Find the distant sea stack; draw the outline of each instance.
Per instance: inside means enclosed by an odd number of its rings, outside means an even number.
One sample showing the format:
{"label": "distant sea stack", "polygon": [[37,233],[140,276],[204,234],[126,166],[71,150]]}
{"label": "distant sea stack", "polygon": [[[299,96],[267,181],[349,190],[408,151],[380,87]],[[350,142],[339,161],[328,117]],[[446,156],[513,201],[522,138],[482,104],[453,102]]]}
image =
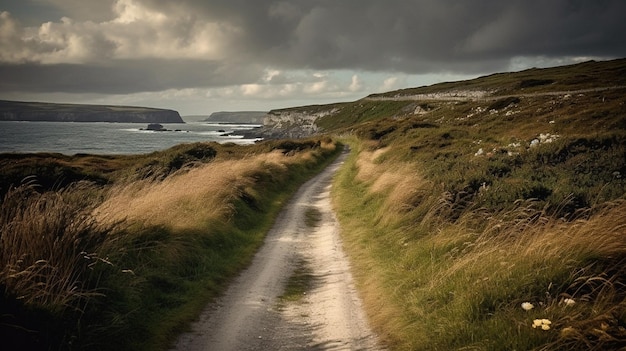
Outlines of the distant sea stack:
{"label": "distant sea stack", "polygon": [[123,106],[92,105],[72,104],[64,104],[33,102],[27,102],[5,101],[0,100],[0,120],[5,121],[29,121],[62,122],[108,122],[131,123],[184,123],[178,112],[173,110],[141,107]]}

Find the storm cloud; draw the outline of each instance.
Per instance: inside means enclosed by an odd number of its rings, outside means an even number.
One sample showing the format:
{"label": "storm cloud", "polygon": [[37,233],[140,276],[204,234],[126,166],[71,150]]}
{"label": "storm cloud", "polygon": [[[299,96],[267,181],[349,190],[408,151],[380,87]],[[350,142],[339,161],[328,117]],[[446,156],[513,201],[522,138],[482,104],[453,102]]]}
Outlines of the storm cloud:
{"label": "storm cloud", "polygon": [[[37,92],[46,91],[112,93],[124,93],[249,84],[272,84],[266,79],[269,70],[388,72],[403,74],[481,74],[511,69],[513,61],[569,63],[591,58],[613,58],[626,56],[626,2],[619,0],[521,0],[511,1],[489,0],[466,1],[460,0],[284,0],[180,0],[26,0],[0,8],[0,71],[2,78],[0,92],[16,91]],[[351,80],[345,89],[357,86]]]}

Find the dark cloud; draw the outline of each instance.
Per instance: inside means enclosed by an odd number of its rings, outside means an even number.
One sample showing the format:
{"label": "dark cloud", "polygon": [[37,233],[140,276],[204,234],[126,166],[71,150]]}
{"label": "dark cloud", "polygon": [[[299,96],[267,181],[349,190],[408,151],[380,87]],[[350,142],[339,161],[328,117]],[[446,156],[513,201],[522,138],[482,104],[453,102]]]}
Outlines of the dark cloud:
{"label": "dark cloud", "polygon": [[[514,57],[560,58],[565,57],[626,57],[626,1],[620,0],[475,0],[210,0],[118,0],[117,4],[112,0],[38,0],[61,11],[71,11],[72,21],[47,27],[61,32],[56,41],[15,39],[17,34],[26,32],[13,28],[12,36],[0,36],[0,43],[18,55],[4,55],[5,61],[0,67],[0,90],[120,93],[203,86],[210,87],[260,82],[264,68],[329,70],[340,69],[417,74],[439,72],[470,74],[506,70]],[[166,22],[153,16],[136,23],[110,21],[124,9],[133,10],[135,5],[140,5],[136,13],[152,11],[170,18]],[[204,44],[213,45],[215,49],[193,51]],[[26,4],[33,9],[35,0],[27,0]],[[12,23],[6,15],[6,29]],[[220,33],[213,36],[207,28]],[[101,14],[90,15],[90,9]]]}
{"label": "dark cloud", "polygon": [[[301,8],[299,20],[290,19],[289,38],[278,44],[280,49],[267,52],[267,59],[298,67],[304,65],[316,68],[357,68],[369,70],[397,70],[412,73],[430,72],[434,69],[467,72],[504,68],[512,56],[626,56],[626,22],[623,17],[626,12],[626,1],[568,1],[564,0],[542,1],[390,1],[360,0],[345,1],[312,2],[315,6]],[[256,31],[249,31],[251,42],[263,41],[267,36],[258,36]],[[276,48],[276,43],[271,39],[266,46]]]}
{"label": "dark cloud", "polygon": [[335,69],[396,70],[411,73],[422,73],[437,70],[469,73],[506,67],[512,56],[596,56],[617,57],[626,56],[626,2],[619,0],[553,0],[549,1],[529,0],[515,0],[511,1],[491,0],[466,1],[460,0],[363,0],[321,1],[299,0],[282,1],[270,0],[217,0],[211,1],[191,0],[173,3],[165,0],[145,0],[154,8],[165,8],[174,12],[174,7],[192,12],[207,20],[231,23],[242,29],[244,35],[232,43],[244,56],[294,68]]}
{"label": "dark cloud", "polygon": [[148,60],[137,61],[133,60],[116,61],[114,65],[64,64],[47,65],[33,64],[0,64],[0,92],[20,91],[25,92],[47,92],[51,91],[69,93],[82,93],[123,94],[141,91],[146,92],[211,86],[216,87],[241,84],[258,80],[263,74],[262,68],[256,65],[248,65],[242,66],[194,60],[180,61]]}

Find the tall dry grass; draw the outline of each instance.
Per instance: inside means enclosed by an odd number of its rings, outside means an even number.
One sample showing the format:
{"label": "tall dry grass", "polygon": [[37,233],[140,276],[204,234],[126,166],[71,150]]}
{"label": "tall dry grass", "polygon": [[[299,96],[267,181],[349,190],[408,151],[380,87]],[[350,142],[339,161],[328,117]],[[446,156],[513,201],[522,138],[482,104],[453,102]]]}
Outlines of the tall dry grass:
{"label": "tall dry grass", "polygon": [[390,165],[384,162],[385,154],[391,149],[387,148],[381,148],[373,150],[364,150],[358,153],[358,157],[356,161],[357,172],[355,178],[370,185],[368,189],[371,193],[384,196],[384,210],[380,211],[386,215],[380,220],[384,220],[386,224],[390,224],[394,222],[401,222],[406,213],[414,209],[423,199],[425,192],[430,186],[428,182],[422,178],[418,169],[409,164],[397,165]]}
{"label": "tall dry grass", "polygon": [[[423,291],[424,296],[438,296],[443,291],[454,291],[455,295],[445,313],[450,320],[456,314],[465,316],[467,325],[484,320],[499,320],[503,325],[487,328],[479,322],[486,338],[492,334],[515,335],[510,328],[517,326],[527,333],[518,333],[518,338],[531,333],[531,323],[534,318],[547,318],[552,321],[551,334],[543,335],[543,340],[536,343],[546,349],[611,349],[626,342],[626,334],[623,328],[623,319],[626,313],[626,217],[626,201],[618,200],[586,213],[581,213],[575,221],[551,217],[546,212],[533,209],[532,205],[520,202],[517,208],[482,219],[486,225],[479,230],[464,223],[476,223],[477,219],[460,218],[461,224],[440,227],[437,235],[425,240],[424,244],[440,250],[440,263],[432,265],[435,269]],[[529,301],[536,306],[532,313],[521,313],[520,304]],[[468,211],[463,217],[477,216],[480,212]],[[564,305],[566,299],[570,300],[574,306]],[[502,321],[508,320],[514,321],[508,325]],[[510,343],[511,347],[522,344]]]}
{"label": "tall dry grass", "polygon": [[264,154],[253,155],[241,160],[218,160],[169,177],[161,181],[150,180],[140,181],[114,188],[108,198],[95,211],[96,217],[105,222],[112,223],[122,220],[156,226],[163,226],[175,231],[205,228],[208,222],[216,220],[227,220],[234,212],[233,201],[243,196],[252,196],[255,191],[253,187],[258,177],[263,173],[270,177],[272,172],[279,174],[285,171],[287,164],[300,162],[308,156],[287,157],[278,151]]}
{"label": "tall dry grass", "polygon": [[38,193],[31,186],[25,185],[9,190],[0,205],[0,285],[5,291],[5,295],[12,296],[25,305],[33,307],[43,307],[48,310],[59,311],[66,309],[81,309],[88,297],[98,294],[92,273],[92,266],[106,261],[100,252],[112,227],[99,224],[90,213],[93,204],[84,195],[93,190],[90,186],[79,184],[57,192]]}

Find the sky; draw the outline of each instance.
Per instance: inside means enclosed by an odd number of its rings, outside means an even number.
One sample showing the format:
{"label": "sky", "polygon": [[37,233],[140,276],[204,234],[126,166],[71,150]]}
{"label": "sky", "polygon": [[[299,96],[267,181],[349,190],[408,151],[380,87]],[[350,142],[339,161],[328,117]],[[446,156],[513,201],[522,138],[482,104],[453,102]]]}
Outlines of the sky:
{"label": "sky", "polygon": [[205,115],[219,111],[267,110],[286,107],[356,100],[372,93],[466,79],[493,73],[576,63],[592,59],[601,60],[626,57],[626,1],[618,0],[195,0],[0,0],[0,99],[10,100],[145,106],[175,109],[182,115]]}

